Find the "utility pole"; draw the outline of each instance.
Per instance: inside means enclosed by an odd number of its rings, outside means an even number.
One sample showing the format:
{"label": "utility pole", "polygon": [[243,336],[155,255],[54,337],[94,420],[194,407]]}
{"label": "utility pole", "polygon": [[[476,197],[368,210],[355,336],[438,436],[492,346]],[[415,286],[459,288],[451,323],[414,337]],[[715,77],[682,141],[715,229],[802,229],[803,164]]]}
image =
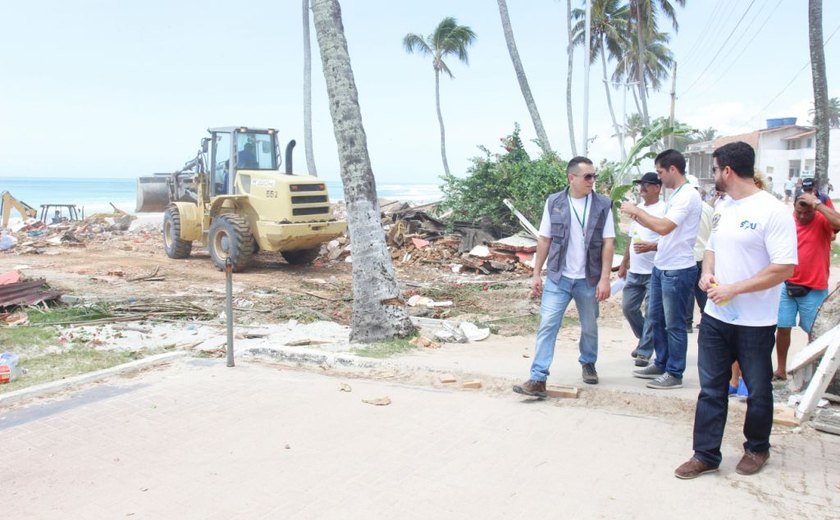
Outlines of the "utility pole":
{"label": "utility pole", "polygon": [[[670,116],[669,125],[673,128],[675,120],[675,104],[676,94],[675,90],[676,86],[677,62],[675,60],[673,63],[672,76],[671,105],[670,103]],[[669,149],[673,148],[674,136],[672,132],[668,137],[668,147]]]}
{"label": "utility pole", "polygon": [[589,93],[589,78],[591,54],[591,0],[586,0],[585,13],[585,23],[584,72],[584,88],[583,133],[583,155],[588,157],[588,147],[589,143],[588,136]]}

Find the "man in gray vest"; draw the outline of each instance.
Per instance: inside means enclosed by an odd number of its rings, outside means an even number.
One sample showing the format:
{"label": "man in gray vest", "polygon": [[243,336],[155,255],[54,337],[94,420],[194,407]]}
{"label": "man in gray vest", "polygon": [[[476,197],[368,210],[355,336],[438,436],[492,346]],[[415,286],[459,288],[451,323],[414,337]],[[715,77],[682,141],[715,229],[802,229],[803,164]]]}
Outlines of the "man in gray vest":
{"label": "man in gray vest", "polygon": [[[548,196],[540,227],[532,283],[534,297],[541,296],[540,323],[537,335],[535,353],[529,380],[513,387],[514,392],[535,397],[546,397],[546,381],[554,354],[556,339],[567,305],[574,299],[581,326],[579,346],[583,381],[589,384],[598,384],[598,376],[595,367],[598,349],[597,319],[599,314],[599,303],[610,296],[610,274],[614,250],[615,233],[610,199],[593,191],[596,174],[592,161],[584,157],[575,157],[569,161],[567,168],[568,188]],[[544,287],[541,272],[546,260],[548,273]]]}

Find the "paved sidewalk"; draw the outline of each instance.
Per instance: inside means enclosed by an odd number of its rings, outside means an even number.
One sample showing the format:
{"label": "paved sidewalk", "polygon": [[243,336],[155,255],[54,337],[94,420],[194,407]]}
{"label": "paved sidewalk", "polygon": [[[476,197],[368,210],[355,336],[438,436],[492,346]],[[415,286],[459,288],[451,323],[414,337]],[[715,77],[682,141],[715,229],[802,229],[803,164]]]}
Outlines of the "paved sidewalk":
{"label": "paved sidewalk", "polygon": [[[774,435],[774,451],[765,471],[750,478],[733,472],[741,450],[737,432],[727,438],[722,472],[690,481],[674,479],[672,470],[690,454],[691,423],[683,416],[669,418],[571,406],[576,401],[530,401],[506,392],[462,391],[338,377],[239,360],[237,368],[226,368],[223,360],[187,359],[131,377],[118,377],[52,398],[0,409],[0,458],[3,462],[0,496],[4,517],[32,519],[104,519],[127,518],[180,519],[264,519],[629,518],[816,518],[835,518],[840,506],[840,438],[808,431]],[[389,406],[372,406],[361,401],[386,396],[393,401]],[[351,384],[352,392],[339,392],[339,383]]]}

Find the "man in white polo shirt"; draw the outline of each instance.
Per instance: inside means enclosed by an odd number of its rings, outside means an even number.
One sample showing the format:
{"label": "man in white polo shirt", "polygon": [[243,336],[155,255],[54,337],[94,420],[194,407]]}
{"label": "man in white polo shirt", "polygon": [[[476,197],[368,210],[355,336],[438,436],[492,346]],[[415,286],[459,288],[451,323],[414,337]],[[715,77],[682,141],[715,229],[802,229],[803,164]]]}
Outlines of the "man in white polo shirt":
{"label": "man in white polo shirt", "polygon": [[654,363],[643,369],[634,371],[633,376],[651,380],[646,387],[657,389],[682,388],[682,379],[685,368],[688,342],[685,317],[696,279],[697,269],[693,251],[702,212],[700,195],[688,183],[685,172],[686,160],[680,152],[670,149],[659,154],[655,160],[656,171],[664,186],[673,190],[666,204],[664,217],[655,217],[632,203],[624,203],[620,209],[638,223],[662,236],[658,243],[650,285],[648,320],[651,322],[656,358]]}

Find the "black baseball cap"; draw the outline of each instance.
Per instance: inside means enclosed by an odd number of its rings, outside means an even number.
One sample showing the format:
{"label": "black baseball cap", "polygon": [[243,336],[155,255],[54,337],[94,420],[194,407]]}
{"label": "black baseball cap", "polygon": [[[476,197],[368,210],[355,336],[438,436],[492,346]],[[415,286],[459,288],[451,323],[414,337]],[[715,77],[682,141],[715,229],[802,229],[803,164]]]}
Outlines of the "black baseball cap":
{"label": "black baseball cap", "polygon": [[639,179],[633,181],[633,184],[643,184],[641,183],[649,184],[662,185],[661,181],[658,176],[655,172],[647,172]]}
{"label": "black baseball cap", "polygon": [[815,186],[815,179],[811,177],[807,178],[803,178],[801,186],[803,190],[813,189]]}

